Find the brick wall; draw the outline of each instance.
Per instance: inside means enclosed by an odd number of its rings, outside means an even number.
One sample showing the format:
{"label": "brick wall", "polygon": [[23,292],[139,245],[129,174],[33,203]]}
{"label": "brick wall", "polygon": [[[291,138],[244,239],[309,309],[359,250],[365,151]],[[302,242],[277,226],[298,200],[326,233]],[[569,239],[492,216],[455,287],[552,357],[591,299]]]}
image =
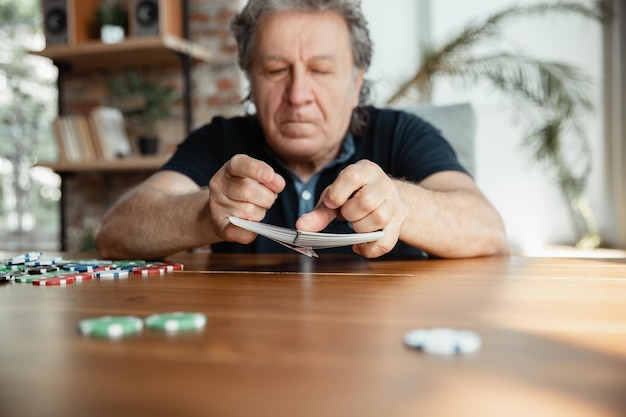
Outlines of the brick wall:
{"label": "brick wall", "polygon": [[[240,7],[240,0],[189,0],[189,18],[190,40],[210,50],[215,61],[207,63],[195,63],[192,70],[192,113],[194,128],[209,122],[215,115],[235,115],[243,113],[240,103],[242,96],[242,78],[236,63],[236,44],[229,30],[230,21]],[[65,225],[66,250],[90,250],[90,236],[98,229],[104,212],[120,196],[149,175],[149,173],[137,174],[95,174],[73,175],[65,179]],[[67,74],[64,83],[64,104],[66,113],[84,113],[99,105],[110,104],[109,93],[105,83],[106,77],[121,77],[126,72],[121,70],[112,71],[106,70]],[[186,135],[184,124],[184,110],[181,103],[173,108],[170,118],[161,121],[158,127],[161,141],[161,153],[170,153]],[[147,65],[135,69],[148,79],[174,86],[182,94],[183,79],[180,65],[167,68]]]}

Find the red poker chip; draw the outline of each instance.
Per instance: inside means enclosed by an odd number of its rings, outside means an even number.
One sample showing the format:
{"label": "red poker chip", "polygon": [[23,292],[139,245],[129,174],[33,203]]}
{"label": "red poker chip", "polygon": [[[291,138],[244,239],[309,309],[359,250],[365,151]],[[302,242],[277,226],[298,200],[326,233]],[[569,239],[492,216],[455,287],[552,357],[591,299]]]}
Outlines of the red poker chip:
{"label": "red poker chip", "polygon": [[167,272],[180,271],[184,270],[184,265],[181,263],[164,263],[160,264],[154,265],[155,267],[164,268]]}
{"label": "red poker chip", "polygon": [[85,280],[89,280],[93,279],[94,275],[94,273],[86,272],[81,272],[79,273],[74,273],[63,275],[63,277],[68,278],[72,278],[77,282]]}
{"label": "red poker chip", "polygon": [[61,276],[54,277],[50,278],[38,279],[33,280],[33,284],[41,286],[58,285],[64,285],[74,283],[75,279],[73,277],[61,275]]}
{"label": "red poker chip", "polygon": [[133,274],[144,275],[154,275],[161,274],[159,275],[165,274],[166,270],[167,269],[158,265],[153,265],[155,266],[140,267],[133,270]]}

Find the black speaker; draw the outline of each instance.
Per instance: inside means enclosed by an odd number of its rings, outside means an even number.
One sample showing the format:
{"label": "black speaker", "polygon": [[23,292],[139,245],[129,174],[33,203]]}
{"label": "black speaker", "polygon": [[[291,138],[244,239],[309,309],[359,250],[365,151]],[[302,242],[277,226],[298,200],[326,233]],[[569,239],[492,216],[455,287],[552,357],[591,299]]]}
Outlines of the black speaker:
{"label": "black speaker", "polygon": [[150,36],[161,36],[166,34],[182,36],[182,0],[129,0],[129,6],[130,28],[130,35],[139,37]]}
{"label": "black speaker", "polygon": [[46,45],[64,45],[68,44],[69,40],[68,15],[68,9],[67,0],[43,0],[42,8],[43,14],[43,22]]}

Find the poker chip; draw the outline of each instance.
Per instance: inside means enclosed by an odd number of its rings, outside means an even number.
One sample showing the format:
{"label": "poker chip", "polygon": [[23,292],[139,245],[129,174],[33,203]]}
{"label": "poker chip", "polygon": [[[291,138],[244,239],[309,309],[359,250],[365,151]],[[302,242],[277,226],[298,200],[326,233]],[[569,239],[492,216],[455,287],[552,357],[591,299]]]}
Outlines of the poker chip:
{"label": "poker chip", "polygon": [[5,282],[10,281],[14,279],[15,275],[10,273],[0,273],[0,282]]}
{"label": "poker chip", "polygon": [[166,272],[180,271],[184,270],[184,265],[180,263],[165,263],[156,265],[158,267],[165,268]]}
{"label": "poker chip", "polygon": [[102,270],[95,272],[95,277],[98,278],[104,279],[108,279],[127,278],[129,275],[129,271],[120,269],[108,269],[106,270]]}
{"label": "poker chip", "polygon": [[34,279],[38,279],[42,278],[40,276],[32,275],[22,275],[20,276],[16,276],[14,277],[14,281],[18,283],[32,283]]}
{"label": "poker chip", "polygon": [[59,270],[59,268],[55,266],[44,266],[40,267],[31,267],[24,270],[27,274],[34,275],[44,274],[47,273],[51,272],[55,272]]}
{"label": "poker chip", "polygon": [[71,284],[75,282],[75,278],[71,276],[67,275],[57,275],[59,276],[48,278],[41,278],[35,279],[31,282],[35,285],[43,286],[64,285]]}
{"label": "poker chip", "polygon": [[12,273],[16,271],[20,271],[27,268],[27,266],[23,264],[17,264],[15,265],[2,265],[2,267],[0,267],[0,273]]}
{"label": "poker chip", "polygon": [[415,329],[408,331],[405,335],[403,340],[406,345],[420,350],[426,353],[444,355],[467,354],[477,351],[481,346],[481,337],[476,333],[469,330],[462,330],[450,328],[431,328],[429,329]]}
{"label": "poker chip", "polygon": [[70,264],[63,267],[63,269],[70,271],[83,272],[93,272],[94,269],[99,267],[101,265],[97,264],[75,263],[74,264]]}
{"label": "poker chip", "polygon": [[200,330],[205,327],[207,320],[206,316],[202,313],[178,312],[172,312],[170,313],[161,313],[151,315],[145,318],[146,327],[155,330],[163,331],[172,333],[182,331]]}
{"label": "poker chip", "polygon": [[62,275],[57,272],[49,272],[51,273],[35,274],[28,274],[24,273],[20,274],[16,274],[14,277],[14,281],[18,283],[31,283],[35,280],[49,278],[53,278]]}
{"label": "poker chip", "polygon": [[34,261],[36,260],[44,254],[41,252],[29,252],[12,258],[11,258],[7,260],[7,264],[11,265],[16,264],[23,264],[26,262]]}
{"label": "poker chip", "polygon": [[166,268],[156,265],[158,266],[148,266],[136,268],[133,270],[133,274],[138,274],[143,276],[152,275],[161,275],[165,274],[166,270]]}
{"label": "poker chip", "polygon": [[89,280],[93,279],[94,275],[93,273],[87,272],[79,272],[75,273],[70,273],[64,274],[65,277],[69,277],[73,278],[76,282],[79,282],[85,280]]}
{"label": "poker chip", "polygon": [[118,267],[131,267],[144,266],[148,263],[147,262],[143,260],[124,260],[120,261],[117,261],[116,263]]}
{"label": "poker chip", "polygon": [[42,256],[38,258],[39,259],[24,262],[25,265],[30,266],[48,266],[55,265],[63,260],[62,259],[61,257],[46,257]]}
{"label": "poker chip", "polygon": [[84,319],[78,323],[78,329],[81,334],[87,336],[109,338],[115,339],[134,334],[140,333],[143,327],[143,322],[140,317],[132,316],[105,316],[101,317]]}

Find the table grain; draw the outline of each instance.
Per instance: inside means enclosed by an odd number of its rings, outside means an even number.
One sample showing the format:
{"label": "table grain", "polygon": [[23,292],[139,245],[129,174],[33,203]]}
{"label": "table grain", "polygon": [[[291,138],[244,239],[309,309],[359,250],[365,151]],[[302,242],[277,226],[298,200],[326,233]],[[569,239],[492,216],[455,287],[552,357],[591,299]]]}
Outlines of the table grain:
{"label": "table grain", "polygon": [[[496,257],[456,260],[383,259],[370,261],[354,256],[324,255],[317,260],[298,255],[228,255],[184,253],[166,259],[185,263],[185,271],[158,276],[86,281],[62,287],[42,287],[19,283],[0,284],[0,417],[147,416],[545,416],[626,416],[626,259],[591,259]],[[167,311],[198,311],[208,315],[207,325],[203,332],[169,335],[145,329],[140,335],[119,340],[103,340],[81,336],[76,330],[80,319],[112,314],[145,316]],[[456,356],[427,355],[403,345],[402,337],[410,328],[451,327],[475,330],[482,337],[483,347],[475,354]]]}

